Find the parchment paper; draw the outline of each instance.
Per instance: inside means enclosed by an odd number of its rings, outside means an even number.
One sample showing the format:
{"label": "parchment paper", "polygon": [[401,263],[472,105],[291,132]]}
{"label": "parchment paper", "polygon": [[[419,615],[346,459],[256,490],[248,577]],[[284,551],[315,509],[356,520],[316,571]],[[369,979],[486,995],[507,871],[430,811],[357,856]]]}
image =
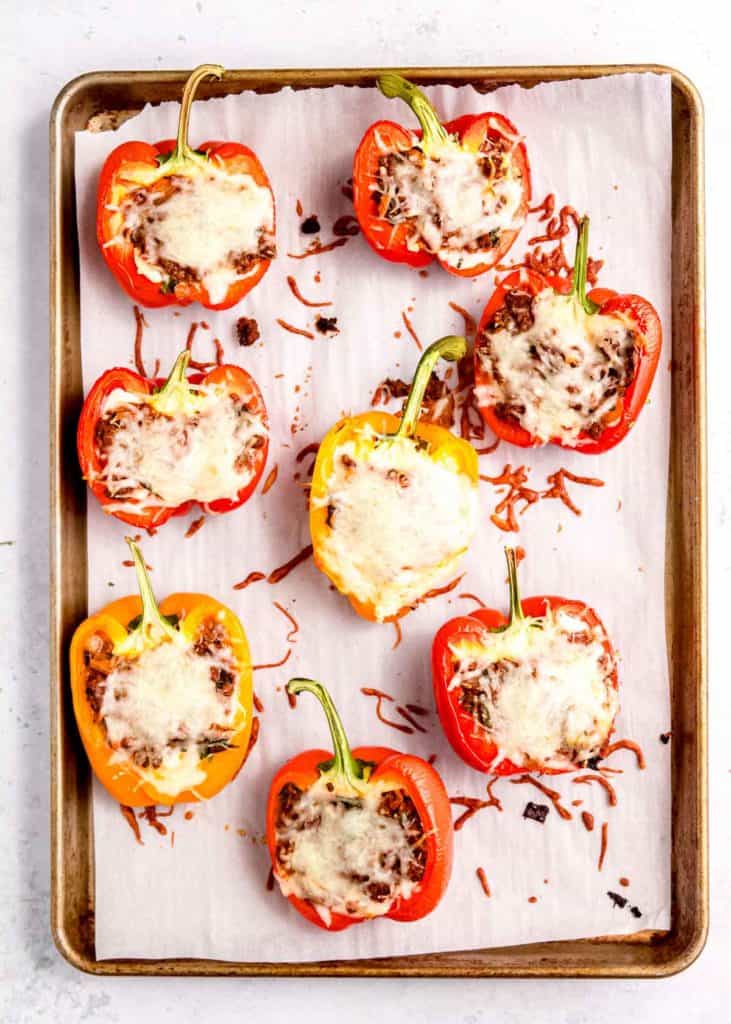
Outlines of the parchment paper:
{"label": "parchment paper", "polygon": [[[429,655],[432,636],[442,621],[473,606],[457,594],[474,591],[490,606],[506,606],[503,535],[488,520],[497,499],[491,484],[481,484],[483,525],[464,563],[466,575],[455,592],[428,602],[403,621],[404,640],[394,651],[394,629],[362,622],[308,560],[275,587],[262,581],[240,592],[231,587],[254,569],[268,573],[309,541],[304,490],[294,476],[296,451],[320,438],[343,410],[362,411],[384,376],[410,377],[419,355],[400,317],[405,309],[424,343],[463,327],[448,303],[453,300],[478,316],[493,287],[494,274],[464,282],[431,267],[427,277],[376,258],[361,237],[325,255],[295,261],[310,239],[300,233],[295,201],[319,217],[325,242],[335,218],[351,210],[339,187],[350,175],[354,148],[369,123],[381,116],[410,123],[409,111],[369,89],[339,87],[196,103],[190,139],[238,139],[255,148],[268,172],[276,194],[279,258],[240,308],[217,314],[199,309],[148,311],[143,354],[149,369],[158,355],[164,373],[182,347],[192,320],[206,319],[195,348],[198,359],[211,357],[213,335],[222,340],[227,360],[241,363],[257,378],[266,399],[272,427],[268,470],[278,464],[276,485],[232,515],[208,519],[196,537],[183,539],[189,520],[173,521],[142,544],[159,597],[177,589],[209,592],[236,609],[248,633],[255,664],[276,661],[293,648],[285,667],[255,672],[255,687],[264,705],[259,742],[236,782],[187,821],[179,807],[161,837],[142,822],[143,847],[137,844],[119,808],[98,785],[94,794],[97,955],[289,961],[410,954],[665,928],[670,924],[670,750],[658,738],[670,726],[663,590],[669,418],[669,352],[663,353],[649,404],[629,438],[612,452],[593,459],[554,448],[526,453],[505,446],[480,460],[482,473],[497,474],[506,462],[529,465],[534,487],[560,467],[605,480],[604,488],[571,487],[581,517],[554,500],[528,510],[516,537],[528,552],[520,572],[524,596],[551,592],[584,599],[598,610],[620,653],[621,703],[616,736],[639,740],[647,753],[647,770],[640,772],[628,751],[612,756],[619,805],[610,808],[604,790],[565,777],[548,781],[563,794],[574,820],[562,821],[552,808],[544,825],[521,817],[527,800],[545,802],[534,788],[501,781],[496,789],[504,810],[484,809],[457,833],[453,880],[438,910],[420,923],[401,925],[383,919],[336,934],[323,933],[300,918],[278,891],[267,891],[268,856],[262,842],[264,801],[274,769],[303,748],[329,745],[323,713],[306,695],[292,711],[281,688],[294,673],[318,677],[330,686],[353,742],[394,745],[436,759],[450,794],[484,797],[486,778],[463,765],[447,745],[435,716],[424,719],[428,733],[403,736],[377,721],[373,701],[359,693],[362,686],[378,686],[406,700],[432,707]],[[600,284],[648,296],[670,334],[670,80],[649,74],[501,89],[489,95],[446,86],[427,90],[444,118],[491,109],[507,114],[527,138],[536,202],[549,191],[592,217],[591,255],[605,259]],[[175,135],[177,104],[147,109],[113,133],[79,133],[76,146],[81,265],[83,374],[86,389],[109,366],[132,364],[133,308],[102,262],[93,233],[97,174],[112,147],[127,139],[159,140]],[[135,590],[122,524],[103,514],[93,498],[88,509],[89,609]],[[294,274],[305,297],[334,302],[323,311],[338,318],[340,333],[332,339],[295,337],[276,324],[277,317],[310,331],[316,314],[292,298],[285,276]],[[241,314],[257,318],[263,339],[250,349],[237,346],[233,324]],[[293,644],[287,644],[288,625],[273,600],[292,610],[301,626]],[[517,259],[527,238],[542,232],[532,216],[508,259]],[[601,822],[609,822],[607,855],[601,874],[597,869]],[[486,899],[475,876],[478,865],[484,867],[493,896]],[[591,834],[581,824],[581,810],[593,812],[597,825]],[[627,908],[613,907],[608,890],[629,897]]]}

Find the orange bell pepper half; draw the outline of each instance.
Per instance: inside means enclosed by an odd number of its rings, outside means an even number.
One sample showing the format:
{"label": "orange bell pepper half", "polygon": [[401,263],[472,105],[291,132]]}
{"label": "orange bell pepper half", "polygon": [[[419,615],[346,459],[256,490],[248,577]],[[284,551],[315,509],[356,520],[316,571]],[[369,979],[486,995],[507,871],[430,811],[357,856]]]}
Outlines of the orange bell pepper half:
{"label": "orange bell pepper half", "polygon": [[[324,708],[335,753],[320,749],[306,750],[283,765],[273,778],[269,792],[266,817],[266,835],[274,876],[292,904],[308,921],[330,931],[338,931],[376,916],[384,916],[396,921],[415,921],[429,914],[441,900],[450,879],[453,853],[453,830],[449,798],[439,774],[429,763],[418,757],[382,747],[360,747],[351,751],[343,725],[329,694],[323,685],[313,680],[294,678],[287,685],[288,693],[295,695],[305,692],[313,694]],[[403,823],[418,830],[411,847],[416,854],[418,866],[407,896],[398,894],[374,914],[333,910],[296,891],[281,855],[283,849],[279,826],[282,814],[282,800],[295,791],[306,796],[316,785],[327,801],[356,807],[373,794],[393,800]]]}
{"label": "orange bell pepper half", "polygon": [[[378,121],[369,127],[360,143],[354,159],[353,190],[355,213],[367,242],[384,259],[423,268],[436,258],[445,271],[460,277],[471,277],[484,273],[496,265],[512,246],[526,217],[531,195],[530,168],[526,149],[514,125],[502,115],[495,112],[462,116],[450,122],[442,123],[426,96],[420,89],[396,73],[387,73],[378,79],[377,86],[385,96],[405,101],[420,122],[420,130],[413,132],[392,121]],[[427,159],[446,147],[476,154],[482,150],[492,162],[492,147],[503,147],[519,185],[520,195],[511,226],[490,231],[490,245],[470,252],[471,257],[478,251],[481,255],[480,261],[459,265],[459,250],[455,248],[455,259],[447,258],[444,250],[432,251],[422,239],[412,239],[412,226],[408,221],[388,219],[379,192],[379,175],[383,160],[391,154],[407,153],[415,148],[421,149]]]}
{"label": "orange bell pepper half", "polygon": [[[73,706],[80,735],[95,775],[114,799],[129,807],[176,804],[210,799],[235,778],[247,759],[253,719],[253,696],[251,660],[246,634],[235,613],[210,596],[192,593],[174,593],[157,605],[139,548],[128,538],[134,561],[140,594],[116,600],[83,622],[74,633],[70,650],[70,671]],[[123,743],[111,743],[101,711],[98,684],[101,677],[103,687],[114,668],[131,666],[146,653],[169,643],[191,647],[212,629],[216,631],[213,646],[228,649],[232,680],[220,673],[216,682],[211,675],[211,687],[230,686],[231,711],[224,731],[206,738],[191,737],[190,744],[198,746],[199,759],[194,769],[195,783],[177,790],[169,766],[138,763]],[[123,675],[118,673],[117,682],[123,687]]]}
{"label": "orange bell pepper half", "polygon": [[[349,600],[357,613],[370,621],[392,621],[408,613],[436,582],[430,582],[410,600],[388,614],[382,614],[377,600],[360,596],[352,591],[345,565],[332,551],[331,542],[338,527],[338,511],[331,492],[330,481],[335,471],[338,453],[344,445],[353,444],[361,465],[366,466],[377,451],[393,451],[395,460],[398,445],[407,445],[453,476],[463,480],[468,491],[474,489],[475,503],[479,477],[477,455],[471,444],[439,425],[419,421],[424,393],[435,364],[441,358],[454,361],[464,357],[467,343],[463,337],[447,336],[433,343],[422,355],[417,367],[403,414],[399,417],[383,411],[371,411],[343,418],[327,433],[319,447],[313,472],[310,494],[310,528],[315,564]],[[409,516],[405,505],[399,519],[382,527],[397,539],[418,535],[420,523]],[[463,555],[472,533],[461,546],[451,551],[441,567],[441,576],[445,577]],[[394,474],[398,483],[398,468],[388,469],[388,477]],[[429,566],[430,571],[439,571],[441,566]],[[389,479],[383,486],[394,486]]]}
{"label": "orange bell pepper half", "polygon": [[[195,301],[210,309],[227,309],[238,303],[261,279],[274,256],[275,211],[274,198],[267,176],[254,151],[237,142],[206,141],[194,150],[188,143],[188,127],[191,107],[197,87],[205,77],[221,78],[225,70],[218,65],[201,65],[190,74],[182,96],[177,139],[152,144],[136,141],[122,143],[107,158],[100,176],[97,199],[97,237],[103,258],[121,286],[134,301],[146,307],[185,306]],[[185,185],[212,173],[224,181],[235,176],[239,182],[250,180],[252,196],[256,189],[266,190],[271,208],[271,223],[267,226],[272,242],[263,242],[255,253],[242,254],[242,263],[221,294],[211,294],[201,275],[188,265],[168,260],[163,264],[145,262],[142,244],[125,221],[125,215],[139,203],[141,209],[164,210],[166,202]],[[189,231],[195,233],[207,230],[207,223],[190,226]]]}

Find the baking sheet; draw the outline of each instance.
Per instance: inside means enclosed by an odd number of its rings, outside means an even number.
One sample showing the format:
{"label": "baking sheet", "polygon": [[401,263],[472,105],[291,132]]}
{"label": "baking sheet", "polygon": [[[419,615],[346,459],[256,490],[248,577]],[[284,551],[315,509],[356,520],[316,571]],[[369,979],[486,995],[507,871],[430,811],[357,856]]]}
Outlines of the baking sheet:
{"label": "baking sheet", "polygon": [[[353,147],[367,125],[379,115],[404,120],[409,116],[371,90],[337,88],[213,100],[193,110],[192,138],[241,138],[258,151],[277,193],[280,258],[238,311],[203,314],[231,360],[250,368],[264,391],[273,427],[269,466],[280,466],[276,485],[231,516],[208,521],[195,538],[183,540],[186,522],[172,523],[143,545],[158,593],[187,589],[207,590],[235,607],[248,630],[255,662],[275,661],[286,652],[288,627],[272,600],[293,609],[301,628],[286,667],[256,672],[256,688],[265,705],[259,742],[238,781],[188,821],[176,810],[164,838],[145,828],[140,848],[114,804],[102,791],[95,792],[96,956],[193,956],[245,960],[308,960],[416,953],[661,928],[669,926],[670,790],[668,749],[657,738],[670,725],[663,613],[664,536],[670,379],[663,358],[648,407],[628,442],[597,460],[557,451],[517,453],[504,447],[482,460],[482,473],[496,474],[506,461],[527,463],[534,485],[561,466],[607,481],[603,489],[579,488],[580,518],[556,502],[545,502],[526,513],[518,539],[528,551],[522,571],[523,594],[556,591],[583,598],[598,609],[620,652],[623,689],[617,735],[638,739],[648,754],[648,769],[639,775],[629,754],[617,755],[619,806],[609,809],[603,790],[561,779],[550,784],[584,805],[565,823],[552,810],[544,827],[520,817],[527,799],[541,798],[529,787],[498,784],[504,810],[485,809],[457,834],[454,878],[444,902],[426,921],[406,926],[381,921],[337,935],[317,932],[264,886],[269,863],[261,841],[263,800],[274,768],[302,748],[326,743],[324,721],[305,697],[292,712],[280,688],[291,674],[314,674],[330,685],[355,742],[388,742],[425,755],[434,753],[450,793],[484,797],[484,779],[452,756],[433,718],[427,735],[403,737],[376,721],[373,703],[359,693],[361,686],[380,686],[405,700],[431,704],[428,654],[432,633],[444,619],[470,606],[456,594],[472,590],[492,605],[505,602],[502,534],[488,522],[495,500],[492,486],[483,484],[485,526],[464,563],[467,574],[456,592],[423,606],[404,621],[404,642],[392,652],[393,630],[360,622],[309,561],[275,587],[262,582],[236,593],[231,585],[255,569],[267,571],[297,552],[308,540],[304,497],[294,475],[296,451],[318,439],[343,410],[360,411],[384,376],[409,376],[418,355],[400,317],[405,309],[424,342],[462,326],[449,300],[478,314],[492,287],[492,278],[463,282],[431,269],[428,279],[376,259],[360,237],[333,253],[296,262],[284,254],[304,250],[294,206],[297,199],[327,227],[349,208],[339,186],[349,175]],[[537,199],[548,191],[592,215],[593,255],[606,259],[600,283],[649,296],[670,332],[670,82],[665,76],[629,75],[597,80],[503,89],[484,98],[465,87],[428,89],[445,118],[466,110],[497,109],[511,117],[528,139]],[[175,133],[176,105],[148,109],[113,135],[77,135],[77,177],[81,246],[83,370],[86,388],[108,365],[130,363],[134,325],[130,303],[118,290],[96,250],[93,228],[95,180],[106,153],[124,138],[163,138]],[[89,506],[89,608],[133,590],[132,573],[123,567],[125,527]],[[199,311],[148,311],[144,358],[170,365]],[[286,274],[294,274],[307,298],[333,299],[341,331],[335,340],[295,338],[275,324],[276,316],[308,328],[313,318],[288,292]],[[257,317],[264,341],[252,349],[237,348],[232,325],[241,314]],[[632,879],[627,894],[643,918],[612,906],[605,892],[618,890],[619,875]],[[596,871],[600,823],[609,821],[609,848],[602,873]],[[588,834],[577,817],[580,809],[594,812],[598,829]],[[493,896],[485,900],[474,874],[484,866]]]}

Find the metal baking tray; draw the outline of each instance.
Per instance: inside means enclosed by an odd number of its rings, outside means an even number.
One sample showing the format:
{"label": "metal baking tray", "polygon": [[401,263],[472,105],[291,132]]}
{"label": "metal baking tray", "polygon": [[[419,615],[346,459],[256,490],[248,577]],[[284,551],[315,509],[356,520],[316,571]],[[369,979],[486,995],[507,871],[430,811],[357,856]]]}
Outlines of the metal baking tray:
{"label": "metal baking tray", "polygon": [[[703,949],[708,925],[707,813],[706,418],[704,272],[703,115],[701,99],[692,84],[675,69],[655,65],[429,68],[398,69],[420,84],[471,84],[485,93],[508,83],[529,88],[543,82],[641,72],[668,73],[672,82],[672,398],[669,496],[667,510],[666,592],[672,707],[672,925],[668,931],[405,957],[314,963],[247,963],[197,959],[96,959],[94,920],[95,895],[91,773],[73,721],[66,654],[74,627],[87,615],[85,491],[76,460],[75,429],[83,398],[81,373],[79,275],[74,174],[74,132],[85,129],[93,116],[96,129],[111,128],[145,104],[179,99],[188,71],[89,72],[65,85],[55,102],[50,118],[50,278],[51,676],[50,681],[52,934],[58,950],[75,967],[94,974],[205,975],[469,976],[474,977],[665,976],[689,966]],[[223,81],[203,85],[200,97],[253,91],[371,85],[384,69],[228,71]]]}

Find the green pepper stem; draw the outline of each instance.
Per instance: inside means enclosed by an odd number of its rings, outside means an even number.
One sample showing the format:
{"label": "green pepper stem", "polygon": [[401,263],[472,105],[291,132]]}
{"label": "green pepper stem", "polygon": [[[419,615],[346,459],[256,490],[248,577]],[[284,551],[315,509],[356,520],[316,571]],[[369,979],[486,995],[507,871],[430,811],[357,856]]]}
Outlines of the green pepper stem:
{"label": "green pepper stem", "polygon": [[589,217],[585,216],[581,220],[579,225],[575,255],[571,297],[579,302],[587,314],[592,315],[597,312],[599,306],[586,295],[587,284]]}
{"label": "green pepper stem", "polygon": [[431,344],[423,353],[417,365],[402,418],[395,437],[412,437],[415,433],[425,392],[434,367],[441,357],[449,361],[457,361],[465,355],[467,350],[467,342],[463,336],[446,336]]}
{"label": "green pepper stem", "polygon": [[386,98],[398,98],[407,103],[419,121],[422,131],[422,148],[425,152],[430,148],[446,144],[449,140],[449,136],[433,107],[423,92],[415,85],[396,73],[388,72],[378,79],[378,88]]}
{"label": "green pepper stem", "polygon": [[205,64],[199,66],[192,71],[185,85],[181,101],[178,126],[176,146],[172,156],[172,161],[179,162],[190,159],[196,156],[188,143],[188,133],[191,108],[198,87],[203,80],[208,77],[222,78],[225,70],[221,65]]}
{"label": "green pepper stem", "polygon": [[353,757],[344,727],[330,695],[326,688],[319,682],[306,678],[291,678],[287,685],[287,693],[294,695],[304,692],[312,693],[320,703],[325,713],[332,739],[334,756],[331,772],[343,780],[354,789],[361,790],[364,780],[363,763]]}
{"label": "green pepper stem", "polygon": [[177,358],[164,385],[154,394],[154,405],[157,411],[166,412],[169,406],[177,407],[178,403],[178,397],[181,391],[187,394],[188,386],[185,375],[190,359],[190,354],[189,350],[184,350]]}
{"label": "green pepper stem", "polygon": [[158,645],[161,634],[171,640],[176,640],[179,635],[177,631],[163,616],[156,601],[142,554],[139,547],[131,537],[125,539],[131,551],[136,572],[139,592],[142,603],[142,615],[140,624],[130,632],[122,646],[129,650],[139,650],[147,646]]}
{"label": "green pepper stem", "polygon": [[508,578],[510,598],[510,619],[508,628],[518,622],[524,621],[524,616],[521,604],[517,574],[517,562],[515,549],[511,547],[505,547],[505,553],[508,570]]}

